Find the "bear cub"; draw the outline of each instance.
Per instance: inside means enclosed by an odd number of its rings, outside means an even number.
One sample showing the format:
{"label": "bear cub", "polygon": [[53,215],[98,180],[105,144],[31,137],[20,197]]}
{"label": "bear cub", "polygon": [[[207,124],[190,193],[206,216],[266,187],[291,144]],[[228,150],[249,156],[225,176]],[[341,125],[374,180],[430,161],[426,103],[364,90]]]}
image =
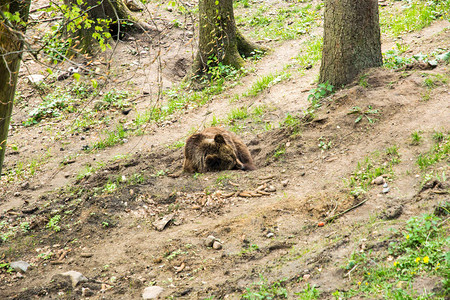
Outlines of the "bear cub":
{"label": "bear cub", "polygon": [[236,169],[247,170],[255,170],[256,168],[254,164],[250,153],[246,145],[233,133],[221,128],[215,127],[210,127],[197,134],[192,135],[187,139],[184,151],[184,156],[183,171],[192,173],[195,172],[202,173],[212,171],[216,171]]}

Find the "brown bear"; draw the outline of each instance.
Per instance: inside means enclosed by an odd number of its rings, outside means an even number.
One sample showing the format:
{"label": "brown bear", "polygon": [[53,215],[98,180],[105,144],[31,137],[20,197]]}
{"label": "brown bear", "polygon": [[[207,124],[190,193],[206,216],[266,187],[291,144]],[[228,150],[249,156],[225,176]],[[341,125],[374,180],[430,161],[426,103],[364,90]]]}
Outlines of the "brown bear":
{"label": "brown bear", "polygon": [[185,160],[184,158],[183,171],[192,173],[195,172],[202,173],[210,171],[215,171],[236,169],[247,170],[254,170],[256,169],[249,151],[245,144],[233,133],[221,128],[215,127],[210,127],[197,134],[192,135],[187,139],[184,151]]}

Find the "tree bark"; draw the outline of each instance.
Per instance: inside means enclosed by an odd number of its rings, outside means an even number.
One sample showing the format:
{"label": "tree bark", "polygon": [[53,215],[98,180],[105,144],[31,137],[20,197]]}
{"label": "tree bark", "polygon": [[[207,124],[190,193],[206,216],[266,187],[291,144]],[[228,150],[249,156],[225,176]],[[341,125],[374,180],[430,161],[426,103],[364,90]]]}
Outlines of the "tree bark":
{"label": "tree bark", "polygon": [[322,83],[329,81],[332,85],[339,87],[352,82],[361,71],[368,68],[382,66],[382,59],[379,22],[378,5],[378,0],[326,0],[325,4],[324,23],[324,39],[319,81]]}
{"label": "tree bark", "polygon": [[124,33],[133,30],[137,31],[150,30],[150,26],[147,24],[136,19],[132,14],[125,4],[123,0],[83,0],[83,4],[79,5],[76,0],[63,0],[68,7],[76,6],[87,13],[89,20],[95,21],[91,27],[87,28],[83,26],[74,32],[66,32],[75,42],[73,47],[83,53],[93,53],[97,51],[99,44],[93,37],[95,30],[95,25],[104,27],[104,23],[98,22],[98,20],[110,20],[111,22],[107,28],[113,36],[117,36],[121,37]]}
{"label": "tree bark", "polygon": [[[249,41],[244,38],[237,29],[234,17],[232,0],[199,0],[199,48],[192,67],[191,75],[197,75],[204,74],[207,70],[209,66],[214,66],[220,63],[231,66],[238,69],[243,66],[244,62],[242,56],[251,56],[251,52],[256,50],[267,51],[267,49]],[[210,60],[210,65],[207,64]]]}
{"label": "tree bark", "polygon": [[[1,174],[6,150],[7,139],[14,99],[21,58],[21,52],[23,48],[23,35],[25,28],[17,23],[6,19],[3,13],[0,17],[0,178]],[[13,15],[18,12],[22,21],[27,22],[31,0],[22,1],[20,0],[9,1],[9,7],[5,4],[0,4],[0,10],[3,12],[7,11]]]}

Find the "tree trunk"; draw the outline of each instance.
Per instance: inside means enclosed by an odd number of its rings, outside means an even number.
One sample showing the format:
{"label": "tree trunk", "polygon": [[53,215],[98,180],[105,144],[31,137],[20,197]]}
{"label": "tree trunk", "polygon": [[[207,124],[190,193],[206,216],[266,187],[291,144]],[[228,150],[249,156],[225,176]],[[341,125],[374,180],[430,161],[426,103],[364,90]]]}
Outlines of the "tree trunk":
{"label": "tree trunk", "polygon": [[[192,68],[191,75],[197,75],[204,74],[207,70],[209,66],[214,66],[220,63],[231,66],[238,69],[243,66],[244,62],[242,56],[251,56],[251,52],[257,50],[266,51],[267,49],[246,40],[238,31],[235,22],[233,10],[232,0],[199,0],[199,48]],[[207,64],[210,60],[210,65]]]}
{"label": "tree trunk", "polygon": [[382,65],[382,59],[379,22],[378,5],[378,0],[326,0],[325,4],[324,23],[324,36],[322,58],[319,81],[322,83],[329,81],[332,85],[339,87],[353,81],[360,71],[372,67],[377,67]]}
{"label": "tree trunk", "polygon": [[[0,17],[0,105],[0,178],[6,150],[7,139],[14,99],[21,58],[21,52],[23,48],[22,34],[25,32],[25,28],[17,23],[4,18],[3,12]],[[13,15],[18,12],[22,21],[27,22],[31,0],[24,1],[22,0],[10,0],[9,3],[9,9],[2,2],[0,9],[2,12],[7,11]]]}
{"label": "tree trunk", "polygon": [[[149,25],[136,19],[136,18],[132,16],[131,11],[128,9],[123,0],[83,0],[83,4],[79,5],[77,0],[63,0],[68,7],[76,6],[80,8],[82,12],[86,12],[88,19],[95,22],[88,29],[83,25],[74,32],[66,32],[75,41],[74,48],[81,51],[81,53],[93,53],[98,49],[99,43],[93,36],[95,32],[95,26],[99,26],[104,28],[114,36],[120,37],[126,32],[132,30],[141,31],[150,29]],[[107,25],[99,20],[108,20],[112,22]]]}

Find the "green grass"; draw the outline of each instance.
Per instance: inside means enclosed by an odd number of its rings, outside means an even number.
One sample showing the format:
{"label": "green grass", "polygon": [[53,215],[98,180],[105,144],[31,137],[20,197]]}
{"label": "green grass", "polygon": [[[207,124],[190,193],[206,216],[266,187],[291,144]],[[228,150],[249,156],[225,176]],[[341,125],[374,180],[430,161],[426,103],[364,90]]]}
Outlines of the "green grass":
{"label": "green grass", "polygon": [[319,24],[321,16],[320,11],[323,5],[313,7],[309,4],[305,5],[301,5],[294,3],[287,7],[279,8],[267,4],[259,5],[257,9],[249,10],[242,14],[237,13],[235,16],[238,26],[243,27],[250,32],[249,37],[255,39],[293,40],[309,32]]}
{"label": "green grass", "polygon": [[420,144],[422,139],[421,133],[420,131],[416,131],[411,134],[411,140],[410,144],[413,145],[418,145]]}
{"label": "green grass", "polygon": [[[353,298],[367,297],[373,299],[443,299],[450,291],[450,253],[448,249],[450,242],[448,238],[449,225],[445,222],[449,212],[444,217],[428,214],[410,218],[400,233],[400,237],[390,238],[391,242],[386,254],[355,251],[351,256],[345,269],[349,271],[353,269],[352,276],[353,282],[348,285],[353,287],[341,296],[348,298]],[[426,290],[424,295],[419,295],[412,287],[414,282],[421,278],[438,278],[442,283],[442,288],[434,292]]]}
{"label": "green grass", "polygon": [[308,283],[304,290],[298,293],[295,293],[297,297],[298,296],[297,300],[311,300],[320,299],[320,294],[319,290],[316,289],[314,285],[312,286]]}
{"label": "green grass", "polygon": [[371,124],[376,122],[378,120],[374,118],[374,115],[380,114],[378,109],[374,109],[373,107],[369,105],[365,110],[360,108],[359,106],[353,106],[349,113],[347,113],[348,115],[353,114],[357,115],[356,120],[355,118],[355,123],[358,123],[365,119]]}
{"label": "green grass", "polygon": [[400,163],[400,156],[397,150],[395,150],[391,147],[387,149],[386,148],[384,156],[377,152],[375,152],[369,156],[365,157],[363,161],[357,163],[356,169],[348,179],[344,179],[351,191],[350,193],[355,196],[365,193],[368,189],[373,179],[384,174],[394,174],[393,169],[393,165]]}
{"label": "green grass", "polygon": [[257,283],[253,283],[251,287],[247,288],[245,292],[241,295],[241,299],[257,300],[258,299],[287,299],[288,297],[287,289],[283,286],[284,284],[284,280],[275,282],[269,285],[268,281],[264,277],[260,276],[260,281]]}
{"label": "green grass", "polygon": [[247,107],[243,107],[239,108],[236,108],[231,110],[231,111],[228,115],[227,119],[231,122],[235,120],[241,120],[246,119],[249,115]]}
{"label": "green grass", "polygon": [[245,92],[244,92],[242,96],[247,97],[254,97],[256,96],[260,93],[272,86],[278,83],[286,80],[290,78],[291,77],[291,73],[285,72],[280,72],[282,73],[272,74],[266,75],[261,77]]}
{"label": "green grass", "polygon": [[50,229],[56,232],[58,232],[62,229],[61,228],[59,225],[61,218],[61,216],[59,215],[54,215],[49,221],[46,226],[46,228]]}
{"label": "green grass", "polygon": [[450,20],[450,0],[435,0],[431,1],[419,0],[412,0],[414,1],[402,2],[401,7],[393,11],[391,7],[380,7],[380,25],[382,33],[391,35],[392,36],[398,36],[404,33],[415,31],[417,31],[430,25],[434,21],[438,19],[443,19]]}
{"label": "green grass", "polygon": [[450,159],[450,135],[445,135],[441,133],[435,133],[432,137],[436,137],[437,141],[433,146],[431,150],[426,153],[418,155],[416,162],[420,169],[424,171],[429,167],[441,161]]}
{"label": "green grass", "polygon": [[321,60],[322,54],[323,41],[323,37],[313,36],[307,40],[302,47],[300,54],[295,57],[298,64],[302,69],[308,68],[314,66],[317,62]]}
{"label": "green grass", "polygon": [[286,150],[286,148],[284,144],[279,146],[278,146],[275,151],[273,155],[272,154],[273,158],[277,159],[281,157],[281,156],[285,154]]}
{"label": "green grass", "polygon": [[117,144],[121,144],[125,141],[124,140],[128,135],[121,124],[120,124],[116,126],[115,130],[109,130],[105,131],[106,135],[106,137],[96,142],[86,150],[90,151],[95,150],[100,150],[117,145]]}

